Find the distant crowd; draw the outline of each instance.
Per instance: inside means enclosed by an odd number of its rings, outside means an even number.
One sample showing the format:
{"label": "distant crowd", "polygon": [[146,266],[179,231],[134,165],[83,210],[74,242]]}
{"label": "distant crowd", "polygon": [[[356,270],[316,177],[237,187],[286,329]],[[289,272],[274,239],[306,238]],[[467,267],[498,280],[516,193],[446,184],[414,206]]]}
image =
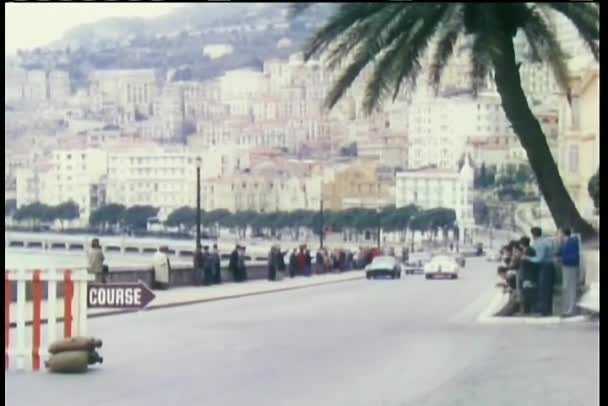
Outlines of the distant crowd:
{"label": "distant crowd", "polygon": [[511,293],[512,307],[508,312],[544,316],[553,315],[554,289],[556,277],[561,276],[561,317],[570,317],[576,315],[577,310],[576,303],[582,279],[580,268],[580,244],[578,238],[572,235],[571,230],[566,228],[560,229],[554,238],[543,236],[542,229],[534,226],[530,231],[531,237],[525,236],[518,240],[512,241],[501,249],[501,260],[503,264],[498,267],[498,274],[502,280],[501,285]]}
{"label": "distant crowd", "polygon": [[[279,280],[286,276],[292,277],[333,272],[342,272],[355,269],[362,269],[373,261],[374,257],[385,254],[394,256],[394,252],[391,248],[385,253],[377,248],[361,247],[356,251],[340,248],[333,249],[321,248],[313,255],[307,245],[302,245],[290,251],[282,251],[279,245],[273,245],[270,250],[267,261],[268,270],[267,279],[271,281]],[[209,246],[204,246],[194,254],[194,284],[208,286],[222,283],[221,256],[218,247],[215,243],[210,251]],[[161,245],[153,258],[154,277],[152,289],[168,289],[170,285],[171,264],[169,256],[169,248]],[[109,271],[99,239],[94,238],[87,252],[88,268],[91,273],[95,274],[98,281],[106,283]],[[236,245],[229,257],[228,270],[234,282],[244,282],[248,280],[248,275],[246,263],[245,247]],[[405,260],[409,254],[406,248],[401,255]]]}

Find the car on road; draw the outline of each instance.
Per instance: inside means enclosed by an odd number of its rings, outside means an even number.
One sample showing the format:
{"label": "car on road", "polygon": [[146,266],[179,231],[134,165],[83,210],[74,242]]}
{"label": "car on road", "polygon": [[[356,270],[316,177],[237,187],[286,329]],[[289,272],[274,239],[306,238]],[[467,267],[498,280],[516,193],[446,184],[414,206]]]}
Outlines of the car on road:
{"label": "car on road", "polygon": [[425,264],[429,262],[431,258],[431,255],[427,253],[417,253],[411,255],[407,261],[403,264],[404,274],[424,274],[424,268]]}
{"label": "car on road", "polygon": [[370,264],[365,267],[366,275],[367,279],[374,279],[381,276],[388,277],[392,279],[399,279],[401,276],[402,269],[400,264],[395,257],[387,256],[379,256],[374,258]]}
{"label": "car on road", "polygon": [[437,255],[431,259],[431,261],[426,264],[424,268],[424,272],[426,279],[441,278],[457,279],[459,271],[461,267],[454,257],[447,255]]}

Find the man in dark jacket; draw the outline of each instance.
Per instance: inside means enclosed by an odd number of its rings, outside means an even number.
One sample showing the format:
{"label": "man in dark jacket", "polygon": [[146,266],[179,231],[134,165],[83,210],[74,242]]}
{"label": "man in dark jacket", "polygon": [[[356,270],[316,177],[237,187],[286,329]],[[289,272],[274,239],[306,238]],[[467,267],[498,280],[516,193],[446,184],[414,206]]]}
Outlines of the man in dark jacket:
{"label": "man in dark jacket", "polygon": [[311,271],[312,259],[311,255],[310,250],[306,249],[305,254],[305,272],[306,276],[311,276]]}
{"label": "man in dark jacket", "polygon": [[203,283],[206,287],[213,283],[213,271],[214,265],[212,256],[209,252],[209,247],[204,245],[203,250]]}
{"label": "man in dark jacket", "polygon": [[520,262],[521,275],[520,280],[520,287],[522,294],[522,310],[525,315],[532,311],[532,307],[536,304],[537,300],[538,292],[539,272],[538,265],[528,260],[527,257],[533,257],[535,254],[534,250],[530,246],[530,239],[527,237],[521,237],[519,244],[519,249],[521,250],[522,258]]}
{"label": "man in dark jacket", "polygon": [[275,247],[273,246],[270,251],[268,255],[268,273],[267,277],[269,281],[273,281],[276,280],[277,264],[278,261],[277,256],[278,255]]}
{"label": "man in dark jacket", "polygon": [[316,254],[316,272],[317,274],[324,273],[325,271],[324,263],[324,259],[323,254],[321,250],[318,250]]}
{"label": "man in dark jacket", "polygon": [[294,248],[290,256],[289,261],[289,274],[292,279],[296,274],[297,270],[297,261],[296,256],[298,251]]}
{"label": "man in dark jacket", "polygon": [[232,275],[234,282],[240,282],[239,274],[238,259],[239,256],[238,251],[240,247],[237,245],[230,255],[229,264],[229,270]]}
{"label": "man in dark jacket", "polygon": [[242,282],[247,281],[248,277],[247,272],[245,261],[245,252],[246,248],[241,246],[238,255],[238,267],[239,281]]}
{"label": "man in dark jacket", "polygon": [[211,255],[213,265],[214,277],[214,283],[217,284],[221,284],[222,280],[221,275],[221,260],[217,244],[214,244],[213,249],[213,251]]}

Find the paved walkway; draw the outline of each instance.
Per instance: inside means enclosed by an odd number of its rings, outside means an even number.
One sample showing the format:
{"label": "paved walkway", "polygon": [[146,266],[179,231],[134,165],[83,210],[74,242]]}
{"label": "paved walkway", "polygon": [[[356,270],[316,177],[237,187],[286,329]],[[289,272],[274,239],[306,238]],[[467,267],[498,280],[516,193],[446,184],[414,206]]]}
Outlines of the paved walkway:
{"label": "paved walkway", "polygon": [[[156,297],[143,311],[206,302],[283,291],[336,283],[364,278],[364,271],[349,271],[344,273],[335,273],[316,275],[309,277],[286,278],[280,281],[255,280],[244,283],[227,283],[206,287],[189,287],[175,288],[165,291],[154,291]],[[121,313],[132,312],[132,310],[108,309],[89,309],[89,318]],[[32,302],[27,302],[25,311],[26,317],[26,323],[31,323],[33,311]],[[63,298],[56,301],[56,311],[59,316],[63,316]],[[15,321],[16,309],[16,303],[11,303],[10,309],[11,315],[11,321]],[[43,301],[41,316],[44,321],[47,317],[47,302]]]}

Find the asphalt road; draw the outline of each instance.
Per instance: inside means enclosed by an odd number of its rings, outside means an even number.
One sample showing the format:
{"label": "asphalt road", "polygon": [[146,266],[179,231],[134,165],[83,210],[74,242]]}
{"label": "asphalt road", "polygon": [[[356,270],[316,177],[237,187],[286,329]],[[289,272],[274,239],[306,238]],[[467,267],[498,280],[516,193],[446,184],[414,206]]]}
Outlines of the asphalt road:
{"label": "asphalt road", "polygon": [[358,281],[300,290],[142,313],[90,320],[90,333],[104,339],[104,365],[84,375],[57,375],[44,372],[5,372],[5,404],[12,406],[144,406],[197,405],[374,406],[394,405],[473,406],[531,405],[538,406],[598,406],[599,325],[588,322],[556,325],[480,325],[474,320],[489,302],[494,273],[483,260],[470,260],[459,280],[426,281],[423,276],[410,276],[394,281]]}

